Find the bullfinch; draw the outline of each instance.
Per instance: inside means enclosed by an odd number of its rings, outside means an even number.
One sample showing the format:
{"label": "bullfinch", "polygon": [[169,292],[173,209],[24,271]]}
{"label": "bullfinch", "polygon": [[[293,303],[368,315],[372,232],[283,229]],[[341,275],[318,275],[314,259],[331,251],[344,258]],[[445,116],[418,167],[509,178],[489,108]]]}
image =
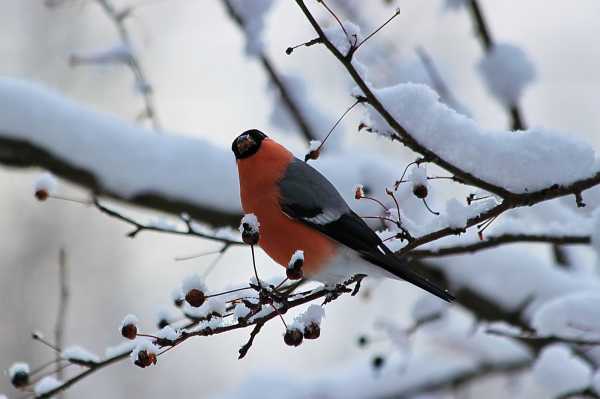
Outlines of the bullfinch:
{"label": "bullfinch", "polygon": [[252,129],[244,132],[233,141],[232,148],[236,158],[239,176],[241,202],[244,212],[255,214],[260,224],[260,247],[275,261],[286,268],[296,250],[304,251],[303,273],[307,278],[327,283],[338,283],[352,275],[360,273],[369,276],[382,276],[405,280],[447,301],[451,301],[455,298],[446,290],[439,288],[411,269],[406,262],[394,254],[359,216],[353,212],[336,189],[324,176],[311,166],[295,157],[284,147],[258,130]]}

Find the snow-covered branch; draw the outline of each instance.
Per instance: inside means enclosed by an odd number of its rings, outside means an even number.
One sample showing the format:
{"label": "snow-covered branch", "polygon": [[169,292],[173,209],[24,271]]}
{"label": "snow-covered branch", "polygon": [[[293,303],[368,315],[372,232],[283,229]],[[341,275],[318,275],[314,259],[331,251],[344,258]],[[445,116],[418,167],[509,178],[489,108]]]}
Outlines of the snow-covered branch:
{"label": "snow-covered branch", "polygon": [[585,244],[590,244],[591,240],[590,236],[582,235],[555,235],[521,234],[503,234],[497,236],[489,235],[483,240],[476,241],[470,244],[442,247],[430,250],[425,249],[421,250],[417,249],[410,251],[410,256],[416,258],[439,257],[443,256],[467,254],[482,250],[494,248],[501,245],[515,243],[546,243],[562,245]]}

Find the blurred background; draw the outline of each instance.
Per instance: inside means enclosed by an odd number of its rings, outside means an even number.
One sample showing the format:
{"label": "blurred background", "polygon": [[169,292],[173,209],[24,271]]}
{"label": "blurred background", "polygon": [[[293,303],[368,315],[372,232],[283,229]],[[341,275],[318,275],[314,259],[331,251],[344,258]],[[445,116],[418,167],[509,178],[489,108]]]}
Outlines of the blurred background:
{"label": "blurred background", "polygon": [[[94,209],[61,201],[36,202],[32,186],[40,171],[0,169],[0,254],[0,290],[3,300],[0,317],[0,369],[6,369],[17,359],[36,365],[52,358],[55,354],[29,338],[34,329],[51,335],[58,307],[58,253],[61,246],[67,251],[71,298],[67,319],[66,342],[79,344],[99,353],[119,340],[117,328],[124,314],[135,313],[147,330],[152,330],[158,305],[169,303],[169,293],[192,271],[203,271],[213,258],[207,257],[176,263],[174,257],[219,248],[214,242],[143,232],[134,239],[127,238],[128,226],[100,214]],[[301,154],[306,149],[302,138],[273,126],[273,103],[266,89],[268,83],[260,64],[244,54],[245,36],[227,15],[221,1],[159,0],[114,0],[116,7],[139,5],[127,24],[136,53],[154,90],[157,113],[166,132],[200,136],[226,149],[239,132],[253,127],[266,131]],[[285,374],[300,379],[322,375],[340,363],[368,361],[371,355],[356,346],[357,336],[372,329],[374,321],[382,317],[407,320],[409,305],[419,296],[415,288],[384,282],[368,300],[344,298],[329,307],[321,338],[296,350],[285,346],[281,338],[283,328],[276,323],[269,323],[244,361],[237,361],[237,349],[247,338],[248,330],[193,341],[161,358],[159,366],[143,370],[131,366],[127,361],[107,368],[69,390],[67,397],[105,398],[110,397],[205,397],[231,391],[256,374]],[[526,51],[536,67],[537,80],[526,92],[522,107],[528,125],[554,128],[591,141],[598,149],[600,124],[598,88],[600,81],[600,23],[600,3],[596,0],[569,2],[480,0],[491,29],[497,40],[515,43]],[[111,47],[117,40],[115,27],[93,0],[67,0],[52,8],[37,0],[3,0],[0,16],[0,74],[39,82],[100,111],[133,121],[143,104],[128,68],[116,66],[71,67],[69,61],[70,54]],[[432,56],[451,90],[484,128],[505,128],[509,123],[505,112],[487,93],[475,68],[482,53],[467,12],[448,10],[442,0],[404,0],[390,6],[377,1],[364,17],[374,26],[388,18],[398,5],[402,15],[372,40],[388,41],[404,67],[388,74],[411,81],[416,46],[423,46]],[[281,71],[303,78],[307,97],[317,105],[325,119],[325,132],[351,102],[347,76],[331,55],[318,46],[297,49],[291,57],[284,54],[285,47],[312,39],[314,33],[293,1],[276,1],[267,18],[263,36],[267,51]],[[400,171],[410,158],[390,149],[388,143],[373,136],[355,133],[360,113],[349,115],[336,134],[344,148],[365,145],[388,156],[395,155]],[[207,280],[214,287],[248,279],[250,273],[249,255],[245,249],[231,249]],[[85,197],[85,191],[63,182],[60,192],[71,197]],[[266,276],[279,271],[261,252],[258,263]],[[124,208],[142,218],[161,217],[154,211]],[[0,392],[15,394],[6,379],[0,379]]]}

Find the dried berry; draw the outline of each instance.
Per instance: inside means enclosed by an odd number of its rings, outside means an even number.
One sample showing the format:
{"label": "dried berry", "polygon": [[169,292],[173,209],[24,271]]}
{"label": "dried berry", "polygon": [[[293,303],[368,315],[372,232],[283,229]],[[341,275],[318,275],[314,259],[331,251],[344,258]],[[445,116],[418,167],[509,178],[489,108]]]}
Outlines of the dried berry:
{"label": "dried berry", "polygon": [[11,384],[16,388],[22,388],[28,385],[29,383],[29,374],[27,371],[23,370],[19,370],[15,372],[14,372],[11,377]]}
{"label": "dried berry", "polygon": [[312,322],[305,326],[303,335],[305,339],[315,339],[319,338],[320,334],[320,327],[317,323],[313,322]]}
{"label": "dried berry", "polygon": [[136,338],[137,334],[137,328],[135,324],[126,324],[122,326],[121,331],[121,335],[126,338],[132,340]]}
{"label": "dried berry", "polygon": [[157,363],[157,359],[156,354],[147,352],[146,350],[143,350],[138,352],[138,356],[134,363],[138,366],[142,368],[144,368]]}
{"label": "dried berry", "polygon": [[44,201],[48,199],[49,195],[48,191],[45,189],[39,189],[35,191],[35,197],[40,201]]}
{"label": "dried berry", "polygon": [[372,360],[372,365],[374,369],[378,369],[382,368],[385,363],[385,359],[383,356],[379,355],[377,356],[375,356]]}
{"label": "dried berry", "polygon": [[185,299],[192,307],[200,307],[205,301],[206,297],[204,293],[200,290],[195,288],[187,292]]}
{"label": "dried berry", "polygon": [[428,194],[428,190],[426,186],[420,184],[413,187],[413,194],[418,198],[422,199],[426,198]]}
{"label": "dried berry", "polygon": [[293,329],[287,329],[285,334],[284,337],[284,342],[289,346],[298,346],[302,343],[303,339],[303,335],[301,331],[295,328],[291,328]]}

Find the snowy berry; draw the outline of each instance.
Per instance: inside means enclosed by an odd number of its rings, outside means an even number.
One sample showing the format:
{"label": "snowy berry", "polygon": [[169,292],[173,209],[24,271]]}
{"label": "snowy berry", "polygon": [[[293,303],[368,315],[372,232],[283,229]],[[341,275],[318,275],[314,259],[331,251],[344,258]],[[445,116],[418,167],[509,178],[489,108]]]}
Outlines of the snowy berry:
{"label": "snowy berry", "polygon": [[149,352],[145,350],[140,350],[137,355],[137,359],[135,360],[134,364],[142,368],[144,368],[157,363],[157,358],[155,353]]}
{"label": "snowy berry", "polygon": [[194,288],[187,292],[185,296],[185,300],[193,307],[200,307],[204,303],[206,298],[205,294],[201,290]]}
{"label": "snowy berry", "polygon": [[126,316],[121,324],[121,330],[120,328],[121,335],[125,338],[132,340],[136,338],[138,330],[137,329],[138,318],[131,314]]}
{"label": "snowy berry", "polygon": [[312,322],[310,323],[304,327],[304,330],[303,335],[305,339],[315,339],[319,338],[320,334],[320,327],[316,322]]}
{"label": "snowy berry", "polygon": [[288,279],[293,280],[298,280],[303,278],[303,273],[302,268],[304,261],[304,252],[300,250],[296,250],[292,256],[290,260],[286,269],[286,274]]}
{"label": "snowy berry", "polygon": [[19,362],[12,365],[8,371],[8,374],[12,385],[16,388],[23,388],[29,384],[29,376],[30,370],[28,364]]}
{"label": "snowy berry", "polygon": [[427,197],[428,193],[428,188],[424,185],[417,185],[413,187],[413,194],[418,198],[423,199]]}
{"label": "snowy berry", "polygon": [[363,186],[359,184],[360,185],[356,185],[355,190],[355,199],[358,200],[364,197],[365,195],[364,188]]}
{"label": "snowy berry", "polygon": [[302,343],[303,339],[303,335],[301,331],[295,328],[290,328],[292,329],[287,329],[284,335],[284,342],[289,346],[298,346]]}
{"label": "snowy berry", "polygon": [[246,214],[242,219],[239,229],[242,235],[243,242],[249,245],[256,245],[258,242],[260,237],[259,230],[260,224],[258,220],[254,214]]}

